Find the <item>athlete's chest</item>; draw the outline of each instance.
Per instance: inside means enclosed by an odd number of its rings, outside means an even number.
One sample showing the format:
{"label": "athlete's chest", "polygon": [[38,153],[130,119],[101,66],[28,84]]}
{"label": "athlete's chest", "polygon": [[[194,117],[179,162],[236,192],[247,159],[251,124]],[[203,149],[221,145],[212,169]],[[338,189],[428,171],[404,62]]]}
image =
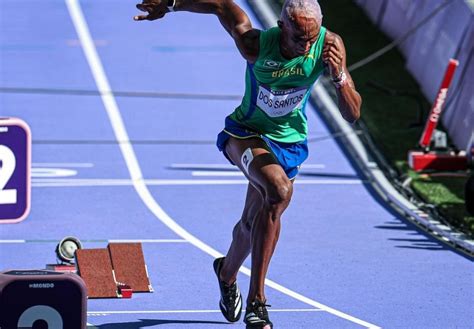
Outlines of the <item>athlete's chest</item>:
{"label": "athlete's chest", "polygon": [[268,55],[268,57],[260,59],[254,64],[253,70],[257,81],[258,81],[267,85],[271,85],[275,87],[282,86],[288,86],[297,87],[312,84],[315,77],[315,63],[311,57],[302,57],[292,61],[283,61],[277,56],[273,57]]}

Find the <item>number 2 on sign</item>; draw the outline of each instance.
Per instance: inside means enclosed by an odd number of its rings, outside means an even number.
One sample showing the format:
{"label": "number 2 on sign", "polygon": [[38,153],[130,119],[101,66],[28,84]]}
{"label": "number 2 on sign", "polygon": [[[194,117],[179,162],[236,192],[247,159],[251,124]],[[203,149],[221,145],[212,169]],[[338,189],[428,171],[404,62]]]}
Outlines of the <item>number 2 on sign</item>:
{"label": "number 2 on sign", "polygon": [[6,190],[5,187],[8,182],[13,174],[16,166],[16,159],[14,154],[11,149],[3,145],[0,145],[0,204],[17,204],[17,190],[13,189]]}

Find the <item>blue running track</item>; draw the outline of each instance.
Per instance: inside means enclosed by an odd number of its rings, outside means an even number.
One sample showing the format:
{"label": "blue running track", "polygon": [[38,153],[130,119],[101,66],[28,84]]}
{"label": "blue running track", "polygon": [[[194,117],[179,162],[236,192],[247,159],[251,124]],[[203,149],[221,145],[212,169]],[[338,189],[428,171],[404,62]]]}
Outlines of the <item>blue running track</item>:
{"label": "blue running track", "polygon": [[[155,293],[134,294],[133,299],[97,299],[88,301],[88,322],[99,328],[226,328],[226,322],[218,310],[218,287],[212,268],[213,258],[227,251],[233,225],[240,216],[246,191],[246,181],[213,146],[216,135],[223,127],[225,117],[236,107],[243,92],[245,64],[231,40],[214,16],[175,12],[156,22],[132,22],[132,16],[137,14],[134,1],[86,0],[80,2],[55,0],[32,1],[0,0],[0,116],[20,117],[30,125],[33,136],[32,212],[24,222],[0,226],[0,270],[26,268],[40,269],[55,261],[54,248],[63,236],[72,235],[82,240],[85,248],[105,247],[110,240],[140,240]],[[284,215],[281,238],[269,270],[267,295],[275,328],[474,328],[474,268],[471,260],[421,231],[397,215],[376,198],[332,138],[310,143],[310,155],[297,180],[292,204]],[[324,137],[330,134],[314,108],[308,107],[310,137]],[[238,279],[243,292],[247,293],[249,280],[245,268]],[[245,2],[240,2],[256,26],[258,22]],[[41,92],[22,93],[22,88],[41,88]],[[235,327],[244,328],[240,321]]]}

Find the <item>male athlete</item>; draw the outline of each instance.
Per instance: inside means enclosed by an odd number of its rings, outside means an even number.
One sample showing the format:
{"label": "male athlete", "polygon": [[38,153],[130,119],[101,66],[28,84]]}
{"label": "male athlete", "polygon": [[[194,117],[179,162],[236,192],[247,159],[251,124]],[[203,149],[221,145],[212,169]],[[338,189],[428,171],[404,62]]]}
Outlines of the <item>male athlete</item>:
{"label": "male athlete", "polygon": [[220,308],[226,319],[232,323],[240,319],[242,307],[242,298],[236,282],[238,270],[248,255],[251,254],[251,278],[244,319],[247,328],[272,328],[273,324],[269,319],[264,291],[264,282],[271,258],[278,240],[280,229],[280,217],[289,204],[293,189],[293,182],[299,167],[308,156],[307,139],[307,123],[305,108],[312,86],[324,70],[328,70],[337,91],[340,114],[351,123],[359,118],[361,99],[346,68],[346,54],[342,39],[322,26],[322,14],[317,0],[285,0],[278,26],[265,31],[254,29],[245,12],[231,0],[144,0],[136,7],[147,14],[133,17],[137,21],[158,19],[173,11],[186,11],[216,15],[225,29],[234,40],[239,51],[247,62],[245,95],[240,106],[226,118],[224,130],[218,135],[217,146],[232,163],[239,167],[249,181],[248,190],[242,217],[233,229],[233,240],[226,256],[214,260],[214,269],[218,278],[221,293]]}

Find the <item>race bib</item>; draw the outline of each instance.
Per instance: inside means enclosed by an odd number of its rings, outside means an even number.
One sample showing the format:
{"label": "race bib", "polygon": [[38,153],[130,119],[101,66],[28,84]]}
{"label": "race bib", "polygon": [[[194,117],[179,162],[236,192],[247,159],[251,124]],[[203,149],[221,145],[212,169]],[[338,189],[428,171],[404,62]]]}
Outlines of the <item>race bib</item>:
{"label": "race bib", "polygon": [[308,89],[307,87],[287,89],[285,90],[273,90],[263,86],[259,86],[257,101],[257,106],[265,112],[268,116],[273,117],[280,117],[285,115],[293,111],[294,109],[299,107]]}

